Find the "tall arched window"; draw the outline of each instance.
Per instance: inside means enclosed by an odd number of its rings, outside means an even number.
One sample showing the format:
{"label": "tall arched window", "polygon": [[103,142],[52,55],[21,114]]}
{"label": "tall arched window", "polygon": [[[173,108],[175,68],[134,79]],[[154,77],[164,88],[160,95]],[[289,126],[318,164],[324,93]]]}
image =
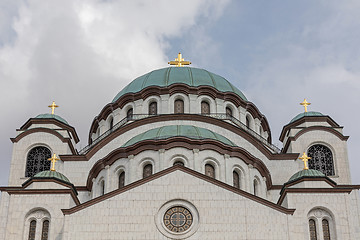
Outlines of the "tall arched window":
{"label": "tall arched window", "polygon": [[30,227],[29,231],[28,240],[35,240],[36,230],[36,220],[32,220],[30,223]]}
{"label": "tall arched window", "polygon": [[215,178],[215,170],[214,166],[210,164],[206,164],[205,167],[205,175],[209,176],[210,177]]}
{"label": "tall arched window", "polygon": [[324,219],[322,220],[323,236],[324,240],[330,240],[330,231],[329,224],[328,220]]}
{"label": "tall arched window", "polygon": [[330,176],[334,175],[333,155],[332,154],[331,150],[327,147],[323,145],[319,144],[318,144],[311,146],[308,150],[308,156],[311,158],[308,163],[309,163],[309,168],[312,169],[318,170],[325,174],[326,176]]}
{"label": "tall arched window", "polygon": [[251,123],[251,120],[249,116],[246,116],[246,124],[247,128],[251,129],[250,128],[251,126],[250,127]]}
{"label": "tall arched window", "polygon": [[100,195],[104,195],[105,193],[105,182],[103,179],[100,183]]}
{"label": "tall arched window", "polygon": [[310,240],[317,240],[316,224],[314,220],[312,219],[310,219],[309,222],[309,228],[310,236]]}
{"label": "tall arched window", "polygon": [[238,172],[237,171],[233,171],[233,186],[236,188],[240,189],[240,177]]}
{"label": "tall arched window", "polygon": [[113,121],[114,123],[113,118],[112,116],[109,121],[109,129],[111,130],[113,127]]}
{"label": "tall arched window", "polygon": [[152,170],[153,172],[152,168],[152,164],[148,164],[144,166],[143,171],[143,178],[145,178],[152,175]]}
{"label": "tall arched window", "polygon": [[228,117],[232,117],[233,116],[232,109],[230,107],[226,107],[226,116]]}
{"label": "tall arched window", "polygon": [[42,229],[41,240],[48,240],[49,228],[49,221],[47,220],[46,219],[43,223]]}
{"label": "tall arched window", "polygon": [[51,152],[48,148],[41,146],[34,148],[30,150],[27,156],[27,160],[26,167],[25,177],[32,177],[39,172],[43,171],[51,169],[50,168],[50,161],[47,160],[52,157],[51,156]]}
{"label": "tall arched window", "polygon": [[119,176],[119,182],[118,187],[119,189],[125,186],[125,173],[123,170]]}
{"label": "tall arched window", "polygon": [[175,114],[179,114],[184,113],[184,104],[183,100],[179,99],[177,99],[176,101],[175,99],[174,106],[174,112]]}
{"label": "tall arched window", "polygon": [[259,183],[257,179],[254,179],[253,182],[253,191],[255,196],[259,196]]}
{"label": "tall arched window", "polygon": [[132,120],[133,118],[133,108],[130,108],[127,112],[127,118],[128,120]]}
{"label": "tall arched window", "polygon": [[202,101],[201,104],[201,114],[210,114],[210,104],[208,102],[204,101]]}
{"label": "tall arched window", "polygon": [[157,102],[151,102],[149,105],[149,115],[157,115]]}

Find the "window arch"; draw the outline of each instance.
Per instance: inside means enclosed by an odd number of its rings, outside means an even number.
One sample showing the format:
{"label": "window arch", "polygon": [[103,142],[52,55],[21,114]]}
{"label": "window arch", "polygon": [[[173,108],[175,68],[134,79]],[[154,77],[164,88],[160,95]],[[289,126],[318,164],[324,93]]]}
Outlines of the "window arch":
{"label": "window arch", "polygon": [[236,188],[240,189],[240,176],[238,172],[234,170],[233,173],[233,186]]}
{"label": "window arch", "polygon": [[324,240],[330,240],[330,232],[329,221],[327,219],[323,219],[322,222],[323,236]]}
{"label": "window arch", "polygon": [[315,240],[319,239],[324,240],[331,240],[335,238],[336,238],[335,228],[334,223],[334,219],[332,215],[329,211],[322,208],[314,208],[308,213],[309,223],[309,230],[310,240]]}
{"label": "window arch", "polygon": [[247,128],[249,128],[250,130],[251,126],[251,119],[249,115],[247,115],[246,118],[246,124]]}
{"label": "window arch", "polygon": [[259,196],[260,189],[259,188],[259,181],[256,179],[254,179],[253,182],[253,192],[255,196]]}
{"label": "window arch", "polygon": [[230,107],[226,107],[226,116],[229,117],[233,117],[233,113],[231,108]]}
{"label": "window arch", "polygon": [[105,182],[106,181],[102,180],[100,182],[100,196],[104,195],[105,193]]}
{"label": "window arch", "polygon": [[113,117],[110,117],[109,122],[109,129],[112,130],[114,123],[113,125],[114,121]]}
{"label": "window arch", "polygon": [[24,230],[25,230],[23,239],[34,240],[36,239],[47,240],[49,239],[50,217],[50,215],[48,211],[44,209],[35,209],[26,215],[25,226]]}
{"label": "window arch", "polygon": [[30,150],[27,156],[26,168],[25,177],[32,177],[39,172],[43,171],[51,169],[50,168],[50,161],[47,160],[52,157],[51,156],[51,152],[48,148],[41,146],[37,146],[39,147],[35,147]]}
{"label": "window arch", "polygon": [[308,163],[309,163],[309,168],[312,169],[318,170],[325,174],[326,176],[330,176],[334,175],[333,155],[330,149],[327,147],[323,145],[319,144],[316,144],[311,146],[308,150],[308,156],[311,158]]}
{"label": "window arch", "polygon": [[153,171],[153,169],[152,164],[146,164],[143,169],[143,178],[145,178],[152,175]]}
{"label": "window arch", "polygon": [[127,120],[133,120],[133,108],[131,108],[127,111],[127,115],[125,116],[127,116]]}
{"label": "window arch", "polygon": [[49,230],[49,220],[44,220],[46,221],[43,221],[42,229],[41,240],[48,240]]}
{"label": "window arch", "polygon": [[151,102],[149,105],[149,115],[157,115],[157,102]]}
{"label": "window arch", "polygon": [[174,105],[174,112],[175,114],[179,114],[184,113],[184,101],[180,99],[176,99],[178,100],[175,100]]}
{"label": "window arch", "polygon": [[309,222],[309,228],[310,236],[310,240],[317,240],[317,237],[316,224],[314,219],[310,219]]}
{"label": "window arch", "polygon": [[209,176],[210,177],[215,178],[215,170],[214,166],[210,164],[206,164],[205,167],[205,175]]}
{"label": "window arch", "polygon": [[35,240],[36,232],[36,220],[32,220],[30,223],[29,233],[28,238],[28,240]]}
{"label": "window arch", "polygon": [[208,102],[204,101],[202,101],[201,104],[201,114],[210,114],[210,104]]}
{"label": "window arch", "polygon": [[124,171],[120,173],[119,176],[118,187],[119,189],[124,187],[125,185],[125,173]]}
{"label": "window arch", "polygon": [[175,161],[173,165],[175,166],[176,165],[184,166],[184,163],[181,161]]}

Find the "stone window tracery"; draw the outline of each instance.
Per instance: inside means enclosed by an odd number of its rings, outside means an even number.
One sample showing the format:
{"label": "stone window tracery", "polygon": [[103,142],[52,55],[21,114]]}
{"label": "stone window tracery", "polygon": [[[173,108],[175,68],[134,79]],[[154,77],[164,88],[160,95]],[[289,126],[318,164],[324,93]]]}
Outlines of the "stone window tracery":
{"label": "stone window tracery", "polygon": [[123,170],[119,176],[119,186],[118,184],[119,188],[119,189],[125,186],[125,173]]}
{"label": "stone window tracery", "polygon": [[179,114],[184,113],[184,101],[180,99],[176,99],[178,100],[175,100],[174,105],[174,112],[175,114]]}
{"label": "stone window tracery", "polygon": [[38,146],[30,150],[28,154],[27,159],[25,177],[32,177],[38,173],[42,171],[49,170],[50,168],[50,161],[48,161],[48,158],[51,158],[51,151],[47,148],[42,146]]}
{"label": "stone window tracery", "polygon": [[214,166],[210,164],[206,164],[205,167],[205,175],[209,176],[210,177],[215,178],[215,170]]}
{"label": "stone window tracery", "polygon": [[320,171],[326,175],[326,176],[330,176],[334,175],[333,155],[332,154],[331,150],[327,147],[323,145],[319,144],[317,144],[312,146],[308,149],[308,153],[307,155],[311,158],[308,163],[309,163],[309,167],[310,169],[314,169]]}
{"label": "stone window tracery", "polygon": [[157,102],[151,102],[149,105],[149,115],[157,115]]}
{"label": "stone window tracery", "polygon": [[143,178],[145,178],[152,175],[152,164],[148,164],[144,166],[143,171]]}
{"label": "stone window tracery", "polygon": [[193,222],[193,217],[191,213],[187,208],[180,206],[175,206],[166,211],[165,215],[163,220],[165,225],[169,230],[173,232],[180,233],[185,231],[189,229]]}
{"label": "stone window tracery", "polygon": [[208,102],[204,101],[202,101],[201,104],[201,114],[210,114],[210,104]]}

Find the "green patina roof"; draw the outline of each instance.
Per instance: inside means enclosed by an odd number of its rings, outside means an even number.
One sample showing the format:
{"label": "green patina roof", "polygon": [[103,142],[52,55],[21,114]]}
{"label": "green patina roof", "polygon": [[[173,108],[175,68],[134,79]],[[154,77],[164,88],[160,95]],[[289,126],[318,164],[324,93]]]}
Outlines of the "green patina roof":
{"label": "green patina roof", "polygon": [[304,112],[299,114],[293,118],[290,122],[290,123],[294,122],[299,119],[303,117],[312,116],[325,116],[322,113],[318,112],[311,111],[309,112]]}
{"label": "green patina roof", "polygon": [[166,126],[149,130],[145,132],[134,137],[124,144],[122,147],[130,146],[136,143],[144,140],[157,139],[165,139],[173,137],[181,136],[193,139],[211,139],[219,141],[227,145],[234,146],[236,145],[225,137],[221,135],[204,128],[197,127],[186,125],[172,125],[170,126]]}
{"label": "green patina roof", "polygon": [[296,173],[290,178],[288,182],[294,181],[299,179],[303,177],[325,177],[325,174],[317,170],[313,169],[305,169]]}
{"label": "green patina roof", "polygon": [[155,70],[137,78],[129,84],[121,91],[116,95],[112,102],[116,101],[122,96],[128,93],[134,93],[138,92],[147,87],[152,86],[167,87],[173,84],[178,83],[186,84],[186,85],[194,87],[201,86],[209,86],[213,87],[222,92],[232,92],[236,94],[241,98],[246,101],[247,100],[243,93],[224,78],[220,76],[202,69],[186,67],[169,67],[161,69]]}
{"label": "green patina roof", "polygon": [[59,121],[64,123],[68,125],[69,125],[67,121],[61,117],[57,115],[53,114],[41,114],[37,116],[34,118],[43,119],[54,119],[59,120]]}
{"label": "green patina roof", "polygon": [[47,170],[48,171],[43,171],[38,173],[33,177],[36,178],[55,178],[64,182],[71,183],[67,177],[60,173],[59,172]]}

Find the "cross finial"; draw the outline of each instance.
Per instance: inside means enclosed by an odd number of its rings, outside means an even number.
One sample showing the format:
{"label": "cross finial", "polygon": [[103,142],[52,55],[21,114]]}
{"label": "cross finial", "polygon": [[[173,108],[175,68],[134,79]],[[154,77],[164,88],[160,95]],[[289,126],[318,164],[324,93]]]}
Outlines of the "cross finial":
{"label": "cross finial", "polygon": [[53,115],[55,111],[55,107],[56,108],[60,106],[56,105],[54,101],[53,101],[51,105],[47,106],[52,109],[51,115],[52,114]]}
{"label": "cross finial", "polygon": [[51,161],[52,165],[51,169],[49,170],[54,171],[55,171],[55,165],[56,161],[60,160],[61,159],[57,158],[56,154],[54,153],[51,159],[50,157],[48,160]]}
{"label": "cross finial", "polygon": [[304,163],[304,170],[305,170],[309,169],[307,165],[308,160],[311,159],[311,158],[306,155],[305,152],[304,152],[302,156],[303,157],[298,158],[301,159]]}
{"label": "cross finial", "polygon": [[304,100],[301,104],[300,102],[300,105],[303,105],[305,109],[305,112],[307,112],[307,106],[312,104],[310,103],[308,103],[305,98]]}
{"label": "cross finial", "polygon": [[182,54],[180,53],[178,53],[178,58],[175,58],[175,61],[169,61],[168,64],[173,65],[180,67],[181,67],[185,65],[189,65],[192,63],[189,61],[185,61],[183,57],[182,59]]}

